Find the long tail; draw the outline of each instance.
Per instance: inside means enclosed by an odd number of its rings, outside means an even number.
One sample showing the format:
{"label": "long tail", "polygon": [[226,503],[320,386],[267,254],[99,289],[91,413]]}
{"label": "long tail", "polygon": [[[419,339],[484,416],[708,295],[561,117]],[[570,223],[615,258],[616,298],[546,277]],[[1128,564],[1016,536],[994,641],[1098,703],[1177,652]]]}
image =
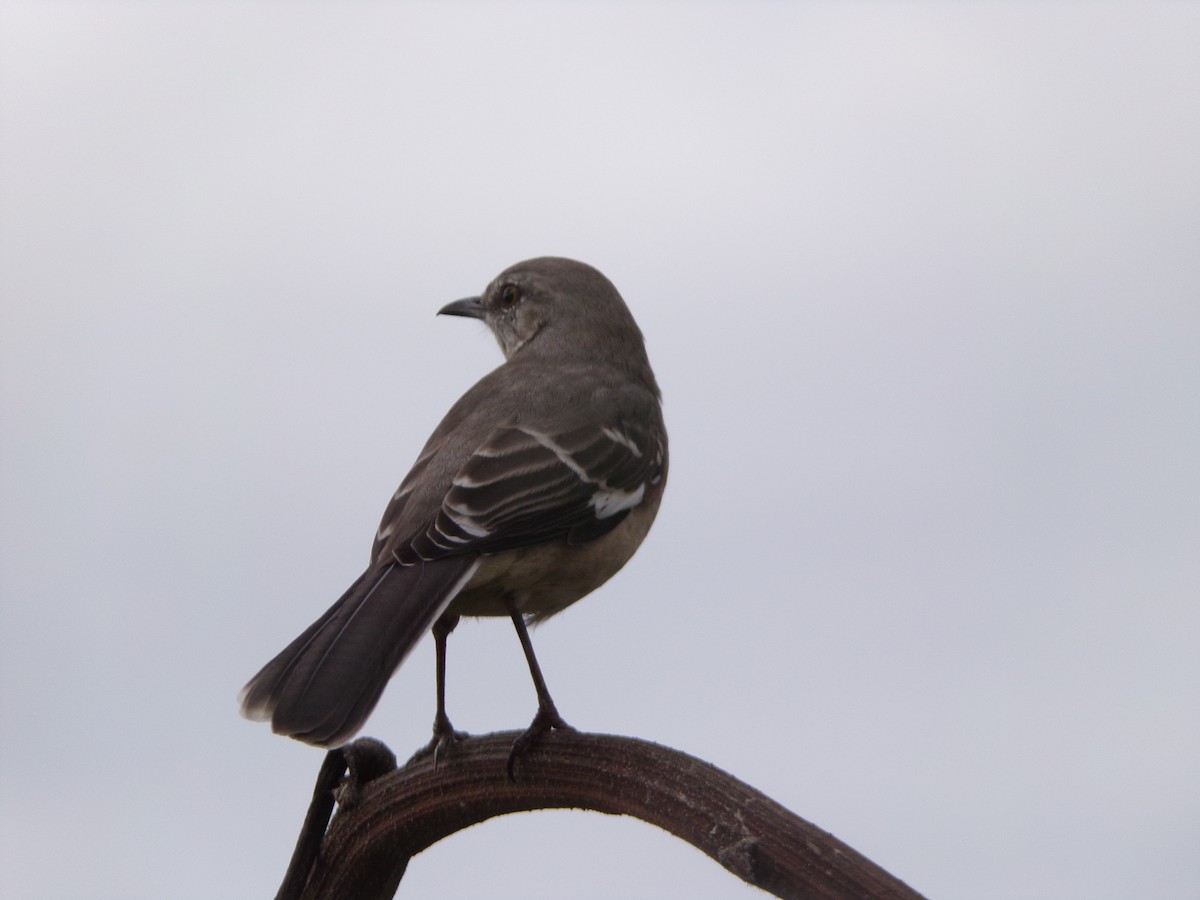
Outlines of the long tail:
{"label": "long tail", "polygon": [[475,571],[479,559],[465,555],[406,566],[394,562],[369,568],[332,607],[254,676],[243,689],[240,698],[242,714],[250,719],[270,722],[274,731],[318,746],[337,746],[349,740],[360,728],[379,699],[389,678],[421,637],[428,630]]}

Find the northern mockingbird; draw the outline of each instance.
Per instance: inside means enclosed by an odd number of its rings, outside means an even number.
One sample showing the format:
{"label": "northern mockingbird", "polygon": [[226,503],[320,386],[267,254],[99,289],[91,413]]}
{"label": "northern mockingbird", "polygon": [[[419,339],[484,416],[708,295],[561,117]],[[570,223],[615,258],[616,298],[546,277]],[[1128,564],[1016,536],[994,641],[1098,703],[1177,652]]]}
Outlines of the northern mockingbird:
{"label": "northern mockingbird", "polygon": [[472,387],[447,413],[386,508],[366,570],[334,605],[248,682],[240,697],[245,717],[269,721],[274,731],[319,746],[337,746],[355,735],[377,702],[389,678],[424,633],[433,628],[437,662],[437,706],[433,742],[436,747],[456,736],[444,711],[445,640],[461,616],[510,616],[525,653],[539,701],[537,715],[513,751],[547,728],[567,728],[545,687],[525,625],[548,618],[603,584],[627,562],[650,529],[665,486],[668,458],[659,389],[648,361],[641,332],[615,287],[597,269],[565,258],[539,258],[516,264],[499,275],[481,295],[448,304],[439,313],[483,319],[498,340],[506,361]]}

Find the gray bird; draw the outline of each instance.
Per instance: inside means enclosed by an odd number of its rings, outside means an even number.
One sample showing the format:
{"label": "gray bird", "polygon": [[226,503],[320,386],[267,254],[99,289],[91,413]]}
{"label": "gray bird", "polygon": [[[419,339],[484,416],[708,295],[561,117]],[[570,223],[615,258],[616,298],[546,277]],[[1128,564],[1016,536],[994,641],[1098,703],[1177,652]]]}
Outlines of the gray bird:
{"label": "gray bird", "polygon": [[517,630],[538,695],[538,714],[513,751],[550,728],[570,728],[556,710],[535,658],[525,623],[545,620],[603,584],[629,560],[646,535],[657,513],[667,476],[668,455],[659,388],[649,364],[641,332],[616,288],[595,268],[569,259],[546,257],[519,263],[502,272],[481,295],[448,304],[439,313],[483,319],[499,342],[506,361],[472,387],[445,415],[388,505],[375,538],[368,568],[333,606],[250,680],[241,694],[243,716],[270,722],[274,731],[319,746],[339,746],[360,730],[391,676],[424,633],[433,628],[437,664],[437,704],[433,743],[436,748],[457,737],[444,710],[445,641],[461,616],[508,616]]}

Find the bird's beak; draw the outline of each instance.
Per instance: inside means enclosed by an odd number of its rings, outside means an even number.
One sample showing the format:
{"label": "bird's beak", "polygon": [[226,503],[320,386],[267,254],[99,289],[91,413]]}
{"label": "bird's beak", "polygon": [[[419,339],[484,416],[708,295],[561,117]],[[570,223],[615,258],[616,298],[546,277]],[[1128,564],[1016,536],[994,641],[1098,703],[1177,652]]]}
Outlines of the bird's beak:
{"label": "bird's beak", "polygon": [[485,319],[485,310],[480,297],[469,297],[450,303],[439,310],[438,315],[449,315]]}

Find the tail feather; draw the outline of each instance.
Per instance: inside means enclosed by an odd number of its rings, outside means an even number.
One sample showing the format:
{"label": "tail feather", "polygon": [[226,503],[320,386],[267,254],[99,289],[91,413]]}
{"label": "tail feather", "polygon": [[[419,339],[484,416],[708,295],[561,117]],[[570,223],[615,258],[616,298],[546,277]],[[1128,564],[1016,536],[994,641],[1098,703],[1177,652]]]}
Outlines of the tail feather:
{"label": "tail feather", "polygon": [[345,742],[358,731],[378,701],[388,680],[423,634],[431,627],[476,569],[479,560],[465,555],[405,567],[395,562],[369,568],[336,603],[251,679],[241,693],[242,714],[250,719],[270,721],[273,731],[319,746],[335,746]]}

